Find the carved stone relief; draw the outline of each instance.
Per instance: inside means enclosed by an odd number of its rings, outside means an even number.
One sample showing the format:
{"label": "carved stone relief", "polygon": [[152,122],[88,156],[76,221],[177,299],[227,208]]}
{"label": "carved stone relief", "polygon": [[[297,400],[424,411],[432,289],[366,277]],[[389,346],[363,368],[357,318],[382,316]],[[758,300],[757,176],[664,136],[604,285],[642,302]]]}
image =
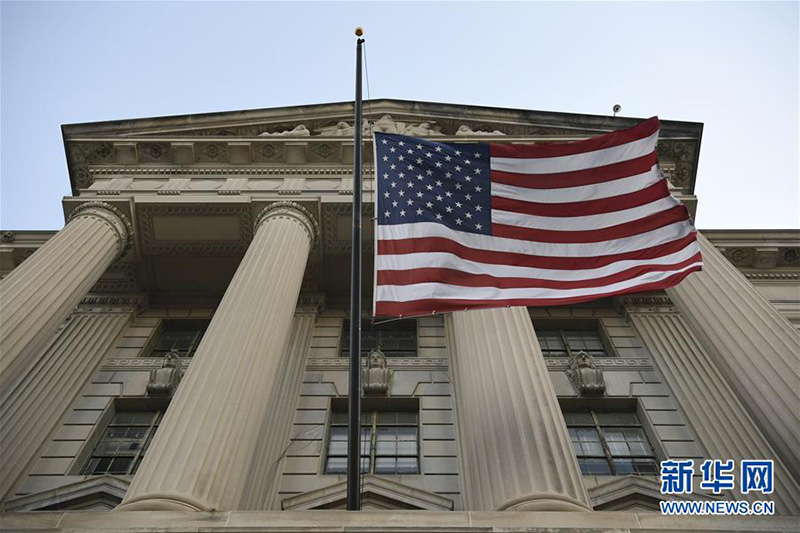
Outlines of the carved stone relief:
{"label": "carved stone relief", "polygon": [[580,396],[591,397],[598,397],[604,395],[606,387],[603,376],[603,371],[597,367],[594,357],[584,351],[580,351],[571,355],[569,359],[569,367],[567,374],[570,380],[578,392]]}

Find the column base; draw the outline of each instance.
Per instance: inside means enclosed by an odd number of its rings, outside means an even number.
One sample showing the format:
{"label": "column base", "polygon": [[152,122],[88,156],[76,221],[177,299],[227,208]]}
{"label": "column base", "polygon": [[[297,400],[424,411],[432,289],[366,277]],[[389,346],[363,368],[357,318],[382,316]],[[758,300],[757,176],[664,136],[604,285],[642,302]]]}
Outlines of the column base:
{"label": "column base", "polygon": [[175,498],[174,496],[166,495],[151,494],[144,498],[136,500],[127,501],[117,506],[113,511],[196,511],[201,512],[214,510],[199,502]]}
{"label": "column base", "polygon": [[587,512],[593,510],[583,502],[563,495],[551,493],[532,493],[509,501],[497,508],[498,511],[529,511],[533,512],[544,511],[579,512]]}

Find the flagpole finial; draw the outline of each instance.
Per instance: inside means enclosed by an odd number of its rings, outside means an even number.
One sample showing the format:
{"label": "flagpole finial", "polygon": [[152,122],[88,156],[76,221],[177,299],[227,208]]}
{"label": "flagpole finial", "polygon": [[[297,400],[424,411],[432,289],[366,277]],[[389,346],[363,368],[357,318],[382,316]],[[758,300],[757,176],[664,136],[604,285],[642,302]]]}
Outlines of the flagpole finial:
{"label": "flagpole finial", "polygon": [[355,35],[359,37],[363,36],[364,32],[362,27],[356,27],[355,31]]}

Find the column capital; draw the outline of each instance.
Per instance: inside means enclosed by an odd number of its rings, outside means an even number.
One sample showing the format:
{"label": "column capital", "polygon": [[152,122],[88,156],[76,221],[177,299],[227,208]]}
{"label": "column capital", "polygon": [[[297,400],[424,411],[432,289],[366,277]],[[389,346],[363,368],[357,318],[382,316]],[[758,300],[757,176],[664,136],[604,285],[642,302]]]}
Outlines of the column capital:
{"label": "column capital", "polygon": [[258,215],[254,224],[254,231],[257,232],[260,227],[271,220],[278,219],[288,219],[300,224],[308,235],[313,246],[319,236],[319,224],[311,211],[298,203],[290,201],[279,201],[271,204],[263,209]]}
{"label": "column capital", "polygon": [[676,314],[679,311],[667,294],[645,293],[631,295],[615,297],[613,301],[614,307],[627,318],[630,313]]}
{"label": "column capital", "polygon": [[133,244],[133,226],[129,218],[120,210],[112,205],[105,202],[97,201],[91,201],[80,204],[69,216],[68,222],[79,217],[91,217],[102,221],[109,225],[115,233],[119,247],[118,259],[124,257]]}

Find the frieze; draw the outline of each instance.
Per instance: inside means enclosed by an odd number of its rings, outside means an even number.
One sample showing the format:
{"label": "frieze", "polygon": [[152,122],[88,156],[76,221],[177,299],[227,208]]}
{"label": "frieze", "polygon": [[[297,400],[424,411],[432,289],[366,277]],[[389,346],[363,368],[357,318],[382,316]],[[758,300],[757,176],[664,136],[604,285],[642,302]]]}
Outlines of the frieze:
{"label": "frieze", "polygon": [[[594,360],[595,365],[603,370],[610,369],[620,370],[629,369],[639,370],[653,368],[653,362],[646,358],[629,358],[607,357],[596,357]],[[548,370],[566,370],[570,368],[570,359],[566,358],[544,357]]]}
{"label": "frieze", "polygon": [[[347,204],[324,204],[322,210],[322,233],[324,245],[324,252],[332,254],[345,254],[350,252],[351,246],[349,234],[340,239],[339,228],[339,219],[344,217],[350,219],[352,207]],[[374,214],[374,205],[371,203],[365,203],[364,208],[364,217],[368,222]],[[374,248],[374,242],[369,238],[363,239],[363,251],[370,254]],[[370,228],[371,224],[366,227]]]}
{"label": "frieze", "polygon": [[[440,368],[449,366],[447,358],[402,358],[388,357],[386,359],[388,368],[412,369],[423,368]],[[349,357],[337,357],[335,358],[311,358],[307,360],[306,366],[316,368],[339,368],[346,369],[349,365]],[[366,358],[362,357],[361,366],[367,368],[367,363]]]}
{"label": "frieze", "polygon": [[766,281],[793,281],[800,280],[800,272],[743,272],[744,276],[749,280]]}
{"label": "frieze", "polygon": [[168,163],[172,162],[172,154],[171,143],[165,142],[139,142],[138,152],[139,158],[142,163]]}
{"label": "frieze", "polygon": [[694,168],[697,150],[697,142],[693,140],[681,140],[661,139],[658,144],[658,154],[659,160],[666,163],[666,167],[670,168],[669,177],[670,181],[674,186],[682,188],[687,188],[691,183],[695,169]]}

